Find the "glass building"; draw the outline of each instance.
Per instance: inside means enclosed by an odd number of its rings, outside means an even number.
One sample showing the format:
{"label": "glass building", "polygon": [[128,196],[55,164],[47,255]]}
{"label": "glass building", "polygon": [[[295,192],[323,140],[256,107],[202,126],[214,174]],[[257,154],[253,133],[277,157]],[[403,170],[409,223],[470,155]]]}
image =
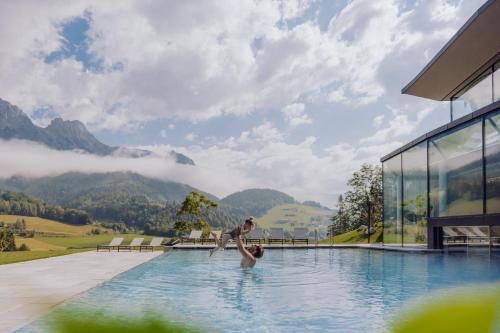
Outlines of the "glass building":
{"label": "glass building", "polygon": [[383,166],[383,220],[384,224],[383,241],[385,245],[408,246],[422,245],[429,248],[487,246],[491,248],[500,246],[500,21],[500,0],[489,0],[481,7],[417,76],[403,89],[402,93],[450,103],[450,123],[433,130],[380,159]]}

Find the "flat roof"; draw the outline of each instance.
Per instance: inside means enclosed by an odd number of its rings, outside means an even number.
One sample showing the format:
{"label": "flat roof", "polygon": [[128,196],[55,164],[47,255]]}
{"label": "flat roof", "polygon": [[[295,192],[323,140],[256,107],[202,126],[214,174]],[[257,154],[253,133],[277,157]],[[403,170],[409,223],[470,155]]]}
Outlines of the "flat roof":
{"label": "flat roof", "polygon": [[499,58],[500,52],[500,0],[489,0],[481,6],[412,81],[402,89],[402,93],[435,100],[450,100],[452,96],[474,79],[478,73],[490,66]]}

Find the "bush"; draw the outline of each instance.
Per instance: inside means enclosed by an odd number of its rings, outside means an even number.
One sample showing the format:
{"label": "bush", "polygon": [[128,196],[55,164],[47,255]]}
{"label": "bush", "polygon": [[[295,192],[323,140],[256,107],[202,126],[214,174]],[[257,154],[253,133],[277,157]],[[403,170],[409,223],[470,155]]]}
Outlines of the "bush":
{"label": "bush", "polygon": [[18,249],[18,251],[30,251],[29,245],[28,247],[24,242]]}
{"label": "bush", "polygon": [[0,252],[5,251],[15,251],[16,249],[14,235],[11,230],[10,230],[6,228],[0,228]]}

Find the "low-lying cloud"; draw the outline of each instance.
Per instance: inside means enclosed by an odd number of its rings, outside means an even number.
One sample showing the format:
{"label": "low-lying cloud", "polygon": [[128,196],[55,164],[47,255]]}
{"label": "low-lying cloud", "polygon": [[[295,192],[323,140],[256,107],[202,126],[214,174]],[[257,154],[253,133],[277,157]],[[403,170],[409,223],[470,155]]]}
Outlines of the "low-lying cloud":
{"label": "low-lying cloud", "polygon": [[[141,158],[130,158],[110,156],[103,157],[75,151],[58,151],[36,143],[20,140],[0,141],[0,178],[6,178],[18,175],[35,178],[58,175],[69,172],[95,173],[116,172],[134,172],[150,178],[183,183],[213,194],[221,198],[234,192],[250,188],[270,188],[282,191],[293,196],[298,200],[316,200],[328,206],[334,206],[338,195],[346,189],[346,180],[363,163],[376,163],[383,152],[396,148],[400,142],[383,145],[366,146],[358,148],[346,143],[334,145],[324,150],[322,156],[313,151],[314,137],[309,137],[297,144],[286,143],[280,137],[262,143],[255,137],[258,133],[248,134],[256,144],[243,150],[242,145],[248,145],[242,140],[231,140],[212,145],[181,147],[174,147],[167,145],[139,147],[151,150],[156,154]],[[178,164],[168,155],[172,148],[196,160],[196,166]]]}
{"label": "low-lying cloud", "polygon": [[167,153],[163,156],[157,155],[140,158],[129,158],[109,156],[100,156],[74,151],[59,151],[33,142],[21,140],[0,140],[0,178],[8,178],[14,176],[23,176],[31,178],[60,175],[69,172],[95,173],[118,172],[132,172],[156,179],[184,183],[219,196],[230,193],[234,188],[243,188],[248,185],[240,176],[236,177],[228,173],[221,174],[202,167],[178,164]]}

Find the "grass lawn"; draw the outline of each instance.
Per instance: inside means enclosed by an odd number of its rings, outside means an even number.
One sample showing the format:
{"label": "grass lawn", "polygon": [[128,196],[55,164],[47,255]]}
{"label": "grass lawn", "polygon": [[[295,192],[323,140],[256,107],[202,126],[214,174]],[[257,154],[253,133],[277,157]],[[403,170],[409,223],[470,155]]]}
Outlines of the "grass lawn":
{"label": "grass lawn", "polygon": [[[364,231],[355,230],[342,234],[338,235],[334,237],[334,244],[350,244],[363,243],[367,243],[368,238]],[[370,236],[370,241],[373,243],[380,241],[382,236],[382,228],[376,228],[375,233]],[[325,239],[319,242],[321,244],[330,244],[332,239]]]}
{"label": "grass lawn", "polygon": [[298,204],[284,204],[275,207],[270,210],[262,217],[256,219],[258,227],[266,228],[277,227],[283,228],[285,230],[292,231],[296,227],[307,227],[311,230],[313,230],[320,227],[312,223],[310,219],[315,218],[324,221],[324,228],[332,222],[328,220],[334,213],[333,212],[325,209]]}
{"label": "grass lawn", "polygon": [[124,237],[123,245],[129,244],[133,238],[138,237],[144,238],[144,244],[148,244],[153,237],[137,234],[112,234],[90,235],[89,233],[95,226],[90,225],[80,226],[76,226],[36,217],[30,217],[10,215],[0,215],[0,221],[8,223],[13,223],[20,219],[24,219],[27,225],[27,229],[43,233],[43,235],[38,234],[31,238],[15,237],[16,248],[25,243],[31,251],[0,252],[0,264],[5,264],[70,254],[94,249],[101,244],[108,244],[115,237]]}
{"label": "grass lawn", "polygon": [[[0,215],[0,221],[8,223],[15,223],[19,219],[24,219],[26,223],[26,228],[29,230],[35,230],[35,232],[39,232],[44,233],[57,235],[76,236],[83,236],[88,234],[97,226],[89,225],[82,225],[80,226],[67,224],[55,221],[37,217],[31,217],[12,215]],[[100,227],[98,228],[105,230],[104,228]]]}
{"label": "grass lawn", "polygon": [[45,258],[66,255],[86,251],[89,249],[67,249],[65,250],[39,251],[24,251],[4,252],[0,252],[0,265],[26,261]]}
{"label": "grass lawn", "polygon": [[15,243],[17,248],[23,244],[26,244],[32,252],[33,251],[42,251],[61,250],[65,250],[66,248],[67,247],[59,246],[55,245],[44,242],[36,238],[26,238],[15,236]]}

